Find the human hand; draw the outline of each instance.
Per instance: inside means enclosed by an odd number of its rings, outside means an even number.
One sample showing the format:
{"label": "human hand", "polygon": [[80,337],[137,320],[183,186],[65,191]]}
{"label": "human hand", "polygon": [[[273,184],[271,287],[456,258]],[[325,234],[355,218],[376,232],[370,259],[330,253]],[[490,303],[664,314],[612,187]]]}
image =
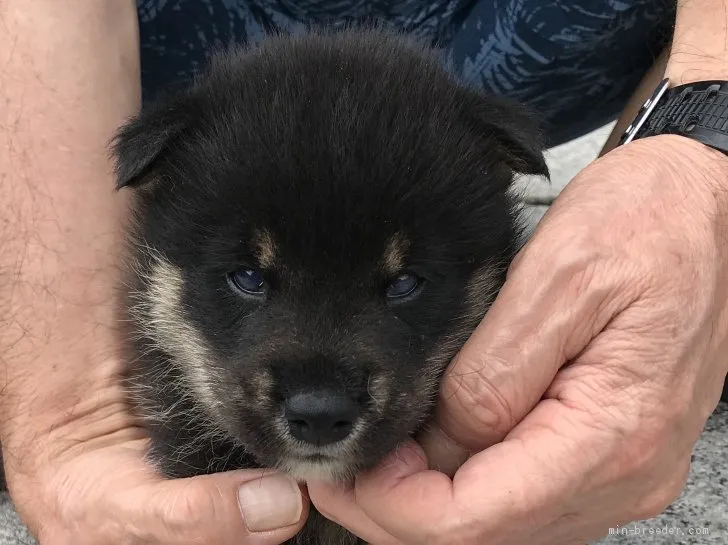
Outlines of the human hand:
{"label": "human hand", "polygon": [[[345,488],[309,482],[309,496],[320,511],[373,544],[579,545],[605,534],[609,527],[657,515],[678,496],[686,481],[692,448],[720,397],[727,369],[728,329],[728,196],[723,185],[728,181],[728,159],[691,139],[660,135],[619,148],[590,165],[566,188],[510,269],[508,279],[487,317],[458,355],[444,379],[435,425],[421,441],[403,446],[380,465]],[[451,477],[430,467],[455,468],[472,453]]]}
{"label": "human hand", "polygon": [[[96,373],[107,378],[90,377],[88,381],[106,385],[78,404],[73,414],[60,414],[51,429],[16,429],[9,414],[3,417],[3,444],[5,468],[11,494],[21,517],[42,545],[86,545],[131,544],[162,545],[201,543],[208,545],[277,545],[292,537],[302,528],[308,513],[308,505],[296,483],[288,477],[265,470],[245,470],[177,480],[164,480],[145,460],[147,438],[126,413],[121,389],[114,383],[115,363],[108,362],[97,367]],[[27,420],[21,417],[16,421],[39,422],[45,419]]]}

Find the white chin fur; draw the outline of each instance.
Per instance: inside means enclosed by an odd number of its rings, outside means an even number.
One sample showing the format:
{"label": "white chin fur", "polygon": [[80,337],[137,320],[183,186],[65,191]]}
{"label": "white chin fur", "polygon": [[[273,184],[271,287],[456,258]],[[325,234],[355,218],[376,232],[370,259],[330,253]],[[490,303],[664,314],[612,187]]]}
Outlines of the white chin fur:
{"label": "white chin fur", "polygon": [[290,459],[282,461],[280,465],[280,470],[288,474],[299,482],[303,482],[313,480],[327,481],[332,482],[346,480],[351,477],[351,471],[348,465],[344,462],[332,458],[314,461],[301,459]]}

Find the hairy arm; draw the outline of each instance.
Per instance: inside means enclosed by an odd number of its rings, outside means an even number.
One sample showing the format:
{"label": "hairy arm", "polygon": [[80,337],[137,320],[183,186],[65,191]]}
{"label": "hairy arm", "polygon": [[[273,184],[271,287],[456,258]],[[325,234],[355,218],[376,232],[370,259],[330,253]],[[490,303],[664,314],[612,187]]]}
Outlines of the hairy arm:
{"label": "hairy arm", "polygon": [[720,80],[728,80],[728,0],[678,0],[675,28],[671,47],[666,49],[658,58],[626,106],[607,142],[601,152],[602,155],[615,147],[624,131],[634,118],[642,105],[664,77],[670,77],[672,87],[698,81],[715,79]]}
{"label": "hairy arm", "polygon": [[139,49],[135,2],[131,0],[105,2],[86,0],[69,3],[52,0],[5,0],[0,5],[0,264],[0,435],[12,490],[14,474],[34,475],[34,468],[59,454],[44,447],[64,450],[90,438],[102,441],[117,433],[134,433],[123,410],[123,399],[114,379],[117,371],[113,325],[113,292],[117,278],[120,235],[127,203],[115,193],[107,144],[119,124],[140,106]]}
{"label": "hairy arm", "polygon": [[676,24],[672,46],[665,73],[675,86],[691,82],[714,79],[728,80],[728,0],[678,0]]}

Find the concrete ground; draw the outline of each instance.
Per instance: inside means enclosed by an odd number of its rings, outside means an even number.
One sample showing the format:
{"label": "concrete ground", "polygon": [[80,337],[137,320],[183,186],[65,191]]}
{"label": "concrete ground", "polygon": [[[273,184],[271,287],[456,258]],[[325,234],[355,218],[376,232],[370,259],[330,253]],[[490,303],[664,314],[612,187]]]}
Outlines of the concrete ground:
{"label": "concrete ground", "polygon": [[[599,545],[622,545],[642,543],[665,545],[671,544],[692,545],[725,545],[728,540],[728,405],[722,404],[709,421],[694,451],[692,467],[688,484],[683,494],[659,517],[627,526],[598,542]],[[552,174],[552,181],[550,185],[538,180],[524,180],[526,192],[526,202],[547,202],[554,198],[575,174],[595,158],[610,129],[608,125],[593,133],[549,151],[547,158]],[[17,518],[9,499],[0,495],[0,545],[22,545],[34,543]],[[526,206],[526,211],[532,223],[536,223],[547,209],[546,205]]]}

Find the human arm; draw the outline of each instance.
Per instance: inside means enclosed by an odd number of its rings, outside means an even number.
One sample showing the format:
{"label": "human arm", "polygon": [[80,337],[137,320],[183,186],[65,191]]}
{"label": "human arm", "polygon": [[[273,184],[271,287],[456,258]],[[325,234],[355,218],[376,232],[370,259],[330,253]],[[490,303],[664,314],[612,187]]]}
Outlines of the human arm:
{"label": "human arm", "polygon": [[[21,516],[43,545],[120,543],[135,539],[148,543],[224,543],[275,544],[293,535],[305,521],[307,507],[289,480],[277,476],[265,481],[258,470],[175,481],[163,481],[145,462],[146,436],[128,413],[119,379],[123,366],[116,349],[114,304],[127,203],[123,194],[115,194],[107,144],[118,126],[140,107],[139,45],[135,1],[102,2],[91,0],[67,3],[50,0],[6,0],[0,4],[0,312],[0,436],[9,488]],[[238,506],[238,486],[248,482],[264,503],[267,484],[278,491],[279,508],[246,523],[263,532],[249,531]],[[291,519],[283,530],[265,531],[264,526],[277,527],[276,515]]]}

